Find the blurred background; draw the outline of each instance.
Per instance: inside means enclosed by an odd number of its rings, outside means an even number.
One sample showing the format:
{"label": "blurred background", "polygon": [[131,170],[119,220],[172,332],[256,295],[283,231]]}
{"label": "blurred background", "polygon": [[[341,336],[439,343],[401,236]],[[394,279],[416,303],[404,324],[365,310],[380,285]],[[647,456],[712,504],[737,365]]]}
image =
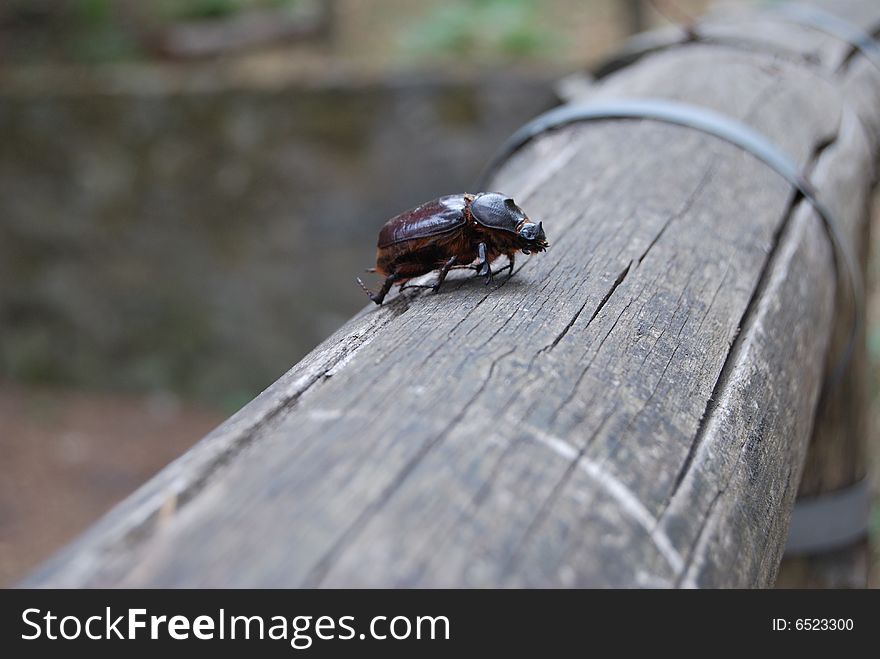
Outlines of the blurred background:
{"label": "blurred background", "polygon": [[[529,118],[555,105],[554,81],[593,64],[634,32],[666,23],[645,0],[12,0],[0,0],[0,585],[10,585],[263,389],[366,303],[352,278],[374,262],[376,231],[387,218],[428,198],[468,189],[500,142]],[[702,12],[709,0],[677,0],[676,5],[692,16]],[[873,323],[870,341],[873,358],[880,356],[880,323]]]}

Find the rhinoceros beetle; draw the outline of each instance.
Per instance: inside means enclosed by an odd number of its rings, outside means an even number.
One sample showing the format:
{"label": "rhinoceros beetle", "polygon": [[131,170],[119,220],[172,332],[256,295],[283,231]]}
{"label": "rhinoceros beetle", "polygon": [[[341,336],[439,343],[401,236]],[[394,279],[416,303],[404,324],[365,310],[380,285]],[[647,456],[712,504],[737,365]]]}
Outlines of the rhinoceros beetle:
{"label": "rhinoceros beetle", "polygon": [[386,277],[378,293],[371,292],[358,277],[358,282],[370,299],[380,306],[393,284],[402,285],[413,278],[439,269],[439,276],[432,289],[437,292],[451,269],[461,267],[474,269],[490,283],[494,274],[490,264],[501,255],[507,255],[509,277],[513,274],[516,252],[521,250],[525,254],[544,251],[548,246],[541,222],[533,223],[510,197],[495,191],[475,194],[460,194],[444,196],[425,203],[392,218],[383,226],[379,234],[376,267],[370,270]]}

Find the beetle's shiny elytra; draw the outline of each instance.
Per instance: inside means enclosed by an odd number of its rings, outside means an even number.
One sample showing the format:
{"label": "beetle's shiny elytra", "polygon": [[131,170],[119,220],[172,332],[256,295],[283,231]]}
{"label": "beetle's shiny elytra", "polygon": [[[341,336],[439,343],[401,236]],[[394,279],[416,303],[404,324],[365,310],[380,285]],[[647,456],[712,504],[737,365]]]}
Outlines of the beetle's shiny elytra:
{"label": "beetle's shiny elytra", "polygon": [[401,285],[415,277],[439,270],[438,281],[431,287],[437,293],[451,268],[456,267],[470,267],[491,281],[494,274],[490,265],[499,256],[506,255],[508,259],[508,273],[512,276],[517,250],[527,254],[544,251],[548,246],[541,222],[533,223],[509,196],[495,192],[483,192],[475,195],[466,193],[446,196],[430,201],[390,219],[380,231],[375,272],[386,277],[379,293],[372,293],[359,278],[358,282],[372,301],[380,305],[393,285]]}

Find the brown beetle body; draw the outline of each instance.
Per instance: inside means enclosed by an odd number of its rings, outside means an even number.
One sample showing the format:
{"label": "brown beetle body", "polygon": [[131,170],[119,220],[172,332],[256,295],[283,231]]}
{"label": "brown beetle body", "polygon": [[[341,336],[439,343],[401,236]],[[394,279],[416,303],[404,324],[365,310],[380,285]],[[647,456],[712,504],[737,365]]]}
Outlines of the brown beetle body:
{"label": "brown beetle body", "polygon": [[511,199],[498,193],[481,193],[477,195],[465,194],[451,195],[430,201],[394,217],[383,226],[378,241],[376,272],[387,277],[379,293],[372,293],[358,280],[372,301],[380,305],[393,284],[401,285],[409,280],[436,270],[440,271],[438,281],[432,288],[437,291],[452,267],[473,267],[490,282],[493,275],[490,263],[503,254],[509,258],[509,274],[513,273],[516,252],[520,250],[526,253],[543,251],[547,246],[541,223],[534,224]]}

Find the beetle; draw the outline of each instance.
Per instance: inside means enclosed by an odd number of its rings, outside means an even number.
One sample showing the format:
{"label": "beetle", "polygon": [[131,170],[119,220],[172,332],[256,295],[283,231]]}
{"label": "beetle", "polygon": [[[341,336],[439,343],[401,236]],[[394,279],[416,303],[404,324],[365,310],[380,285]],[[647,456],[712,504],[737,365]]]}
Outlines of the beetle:
{"label": "beetle", "polygon": [[452,268],[473,268],[490,283],[494,274],[490,264],[502,254],[508,257],[508,276],[512,276],[517,250],[527,254],[545,251],[548,245],[541,221],[535,224],[509,196],[496,192],[447,195],[422,204],[388,220],[379,233],[376,266],[371,271],[386,277],[379,291],[373,294],[358,277],[357,282],[374,303],[381,305],[393,285],[402,285],[413,278],[439,269],[439,276],[432,288],[437,293]]}

